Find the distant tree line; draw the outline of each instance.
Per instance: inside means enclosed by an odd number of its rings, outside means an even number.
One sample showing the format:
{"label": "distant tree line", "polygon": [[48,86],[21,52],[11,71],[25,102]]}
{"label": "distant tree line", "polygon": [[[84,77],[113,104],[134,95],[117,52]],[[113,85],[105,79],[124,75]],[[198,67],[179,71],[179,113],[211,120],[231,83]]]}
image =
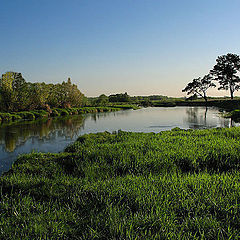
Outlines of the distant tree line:
{"label": "distant tree line", "polygon": [[67,81],[60,84],[56,84],[36,83],[26,82],[21,73],[13,72],[5,72],[0,79],[0,111],[9,112],[27,110],[44,109],[54,107],[80,107],[84,105],[86,101],[83,93],[78,89],[77,85],[71,83],[70,77]]}
{"label": "distant tree line", "polygon": [[188,94],[193,94],[193,96],[199,96],[203,98],[207,103],[207,91],[209,88],[216,87],[215,80],[219,85],[218,90],[229,90],[231,99],[233,99],[235,91],[239,90],[240,86],[240,79],[239,75],[240,69],[240,58],[237,54],[228,53],[228,54],[220,56],[216,59],[216,64],[210,72],[202,78],[201,77],[194,79],[190,82],[187,85],[182,91]]}
{"label": "distant tree line", "polygon": [[113,104],[120,104],[118,103],[125,104],[123,103],[138,104],[144,106],[150,106],[152,105],[152,101],[162,101],[170,99],[166,96],[159,95],[143,96],[131,96],[126,92],[124,93],[112,94],[108,96],[107,96],[104,94],[102,94],[98,97],[92,97],[88,98],[88,104],[94,106],[105,106]]}

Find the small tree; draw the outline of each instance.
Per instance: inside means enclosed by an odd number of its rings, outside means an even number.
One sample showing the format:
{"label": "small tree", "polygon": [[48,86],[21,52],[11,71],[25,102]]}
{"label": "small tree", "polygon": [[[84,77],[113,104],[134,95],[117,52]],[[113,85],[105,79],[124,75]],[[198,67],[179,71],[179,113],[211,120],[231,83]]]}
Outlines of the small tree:
{"label": "small tree", "polygon": [[207,104],[207,97],[206,93],[208,89],[212,87],[216,87],[217,86],[213,83],[212,82],[212,77],[209,73],[208,75],[206,75],[202,78],[200,77],[196,79],[193,79],[193,81],[189,83],[188,84],[182,91],[183,92],[187,92],[187,95],[192,94],[196,94],[204,99]]}
{"label": "small tree", "polygon": [[239,76],[236,75],[237,73],[240,69],[240,58],[238,55],[229,53],[225,55],[220,56],[216,59],[217,63],[214,67],[210,72],[214,77],[215,75],[215,80],[219,81],[220,87],[219,86],[218,90],[224,89],[222,90],[230,90],[230,95],[232,100],[233,98],[234,92],[238,90],[240,88],[239,84],[240,80]]}

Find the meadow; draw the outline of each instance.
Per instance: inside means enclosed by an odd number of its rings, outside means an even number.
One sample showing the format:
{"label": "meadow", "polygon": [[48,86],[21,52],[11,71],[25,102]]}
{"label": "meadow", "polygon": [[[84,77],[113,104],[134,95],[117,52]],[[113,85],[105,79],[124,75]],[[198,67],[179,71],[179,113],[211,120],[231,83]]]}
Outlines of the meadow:
{"label": "meadow", "polygon": [[0,178],[0,239],[200,239],[240,239],[240,172],[240,128],[220,128],[204,130],[182,130],[176,127],[174,130],[157,133],[137,133],[120,131],[111,133],[105,132],[80,136],[76,142],[66,148],[64,152],[57,154],[32,153],[20,156],[9,171]]}

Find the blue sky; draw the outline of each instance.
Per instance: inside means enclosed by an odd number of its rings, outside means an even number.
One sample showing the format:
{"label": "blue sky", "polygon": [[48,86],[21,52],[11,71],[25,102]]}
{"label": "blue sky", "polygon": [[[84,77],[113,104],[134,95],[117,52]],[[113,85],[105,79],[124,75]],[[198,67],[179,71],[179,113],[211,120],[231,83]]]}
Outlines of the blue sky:
{"label": "blue sky", "polygon": [[[61,82],[70,77],[86,96],[97,96],[103,93],[108,95],[112,93],[127,92],[131,95],[142,95],[159,94],[171,96],[185,96],[181,91],[190,80],[207,74],[214,65],[217,56],[230,52],[240,55],[240,33],[239,29],[240,21],[240,0],[112,0],[0,0],[0,74],[9,71],[21,72],[27,81],[54,83]],[[228,92],[211,90],[210,95],[228,95]]]}

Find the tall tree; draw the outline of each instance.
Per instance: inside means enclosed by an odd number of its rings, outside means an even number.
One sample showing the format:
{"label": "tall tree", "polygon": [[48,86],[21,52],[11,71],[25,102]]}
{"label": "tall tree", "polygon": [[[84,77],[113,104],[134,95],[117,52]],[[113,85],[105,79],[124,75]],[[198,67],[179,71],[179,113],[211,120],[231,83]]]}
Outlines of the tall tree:
{"label": "tall tree", "polygon": [[200,77],[196,79],[193,79],[193,81],[189,83],[188,84],[182,91],[183,92],[187,92],[188,96],[190,94],[196,94],[204,99],[207,104],[207,90],[212,87],[216,87],[216,86],[212,81],[212,77],[209,73],[208,75],[206,75],[202,78]]}
{"label": "tall tree", "polygon": [[1,103],[1,110],[6,111],[11,111],[12,109],[12,101],[13,95],[12,97],[13,89],[12,84],[14,79],[14,75],[13,72],[6,72],[4,75],[3,73],[1,79],[0,83],[0,87]]}
{"label": "tall tree", "polygon": [[214,67],[210,72],[220,84],[219,90],[223,89],[224,90],[230,90],[230,94],[232,100],[233,98],[235,90],[236,92],[240,87],[240,79],[238,75],[236,74],[239,72],[240,68],[240,58],[237,54],[228,53],[227,55],[223,55],[218,57],[216,60],[217,64]]}
{"label": "tall tree", "polygon": [[0,108],[4,111],[13,111],[22,110],[26,108],[29,99],[28,98],[28,93],[27,84],[21,73],[13,72],[7,72],[4,74],[2,74],[2,78],[0,80],[0,86],[1,104]]}
{"label": "tall tree", "polygon": [[14,111],[21,110],[25,110],[28,105],[29,99],[30,101],[27,87],[27,83],[24,78],[23,78],[21,73],[14,73],[14,79],[12,83],[12,87],[13,93],[12,95],[13,97],[12,101],[13,105],[13,109]]}

